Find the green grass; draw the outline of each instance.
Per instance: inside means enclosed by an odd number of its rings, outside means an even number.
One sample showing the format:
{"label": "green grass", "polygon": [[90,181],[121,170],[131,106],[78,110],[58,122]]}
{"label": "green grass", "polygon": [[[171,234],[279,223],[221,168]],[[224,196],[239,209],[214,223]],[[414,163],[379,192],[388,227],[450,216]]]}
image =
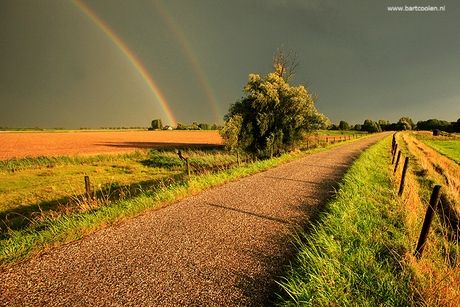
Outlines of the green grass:
{"label": "green grass", "polygon": [[447,156],[458,164],[460,165],[460,140],[442,140],[438,141],[428,140],[424,140],[424,143],[431,147],[443,155]]}
{"label": "green grass", "polygon": [[[102,155],[91,157],[70,156],[58,157],[43,157],[7,160],[0,163],[0,231],[0,239],[7,236],[8,230],[15,230],[26,227],[36,220],[43,219],[43,214],[62,214],[62,212],[83,211],[77,200],[84,199],[85,191],[84,177],[89,175],[92,193],[99,198],[105,198],[106,202],[136,195],[147,189],[151,189],[164,184],[169,180],[180,180],[184,175],[185,162],[179,158],[174,149],[161,149],[120,155]],[[219,169],[224,169],[236,164],[236,158],[223,150],[222,146],[210,146],[206,147],[182,148],[183,155],[190,158],[193,164],[199,167],[200,172],[213,172]]]}
{"label": "green grass", "polygon": [[416,138],[422,141],[427,145],[431,147],[438,152],[443,155],[448,157],[460,165],[460,137],[454,134],[447,136],[434,136],[430,133],[426,132],[420,132],[414,134]]}
{"label": "green grass", "polygon": [[410,306],[417,303],[417,297],[414,297],[411,289],[412,277],[402,263],[406,251],[410,248],[405,239],[405,230],[403,224],[403,217],[396,201],[391,180],[391,169],[387,166],[391,163],[389,150],[391,137],[389,137],[365,151],[347,172],[334,199],[328,203],[324,211],[308,231],[299,231],[294,238],[298,248],[298,254],[280,283],[279,306]]}
{"label": "green grass", "polygon": [[367,134],[367,132],[363,131],[345,130],[346,131],[338,130],[320,130],[316,132],[319,135],[323,135],[340,136],[359,135]]}

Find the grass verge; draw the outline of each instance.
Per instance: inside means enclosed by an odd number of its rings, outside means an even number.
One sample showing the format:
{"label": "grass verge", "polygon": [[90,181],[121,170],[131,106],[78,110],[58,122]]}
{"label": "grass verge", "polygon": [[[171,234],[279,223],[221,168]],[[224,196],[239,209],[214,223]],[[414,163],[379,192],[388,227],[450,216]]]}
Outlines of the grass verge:
{"label": "grass verge", "polygon": [[407,238],[402,211],[399,207],[392,180],[390,145],[391,136],[365,151],[349,170],[341,183],[334,199],[327,204],[325,210],[307,231],[299,230],[294,236],[298,251],[297,257],[288,268],[280,283],[278,306],[410,306],[418,303],[420,297],[414,292],[412,274],[404,263],[405,254],[412,248]]}
{"label": "grass verge", "polygon": [[404,192],[401,204],[405,211],[406,220],[409,236],[409,241],[414,243],[413,249],[420,233],[422,223],[434,185],[442,185],[440,202],[434,217],[422,257],[420,259],[408,258],[408,263],[416,278],[420,295],[425,306],[457,306],[460,299],[460,260],[459,237],[459,216],[460,168],[455,162],[437,152],[418,140],[419,135],[407,132],[397,134],[398,143],[404,154],[409,157],[410,161]]}

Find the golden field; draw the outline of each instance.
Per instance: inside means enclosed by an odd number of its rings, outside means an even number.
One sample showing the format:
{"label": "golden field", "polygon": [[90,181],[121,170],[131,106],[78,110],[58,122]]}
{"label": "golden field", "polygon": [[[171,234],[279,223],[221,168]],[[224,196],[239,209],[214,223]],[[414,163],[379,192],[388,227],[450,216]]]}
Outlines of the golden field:
{"label": "golden field", "polygon": [[223,143],[218,131],[101,131],[87,131],[83,132],[79,131],[73,131],[71,132],[51,132],[29,133],[0,133],[0,159],[22,158],[27,157],[50,156],[61,156],[79,154],[95,154],[116,152],[115,153],[144,149],[185,145],[218,145]]}

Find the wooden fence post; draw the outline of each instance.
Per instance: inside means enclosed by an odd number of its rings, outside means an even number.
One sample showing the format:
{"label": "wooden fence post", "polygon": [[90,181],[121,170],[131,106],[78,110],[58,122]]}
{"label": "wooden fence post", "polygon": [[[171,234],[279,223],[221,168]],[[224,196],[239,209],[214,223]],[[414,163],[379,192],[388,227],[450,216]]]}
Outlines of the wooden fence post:
{"label": "wooden fence post", "polygon": [[394,164],[397,150],[398,149],[398,145],[397,143],[393,149],[392,154],[393,155],[392,164]]}
{"label": "wooden fence post", "polygon": [[430,201],[429,205],[426,212],[425,218],[420,235],[416,250],[414,254],[419,259],[422,255],[431,225],[434,215],[437,206],[439,202],[441,185],[436,185],[433,190]]}
{"label": "wooden fence post", "polygon": [[396,171],[397,170],[401,155],[401,151],[399,151],[397,157],[395,166],[394,171],[395,173]]}
{"label": "wooden fence post", "polygon": [[409,158],[407,157],[406,156],[401,180],[400,187],[398,194],[400,196],[402,195],[404,188],[405,179],[408,167],[409,162]]}
{"label": "wooden fence post", "polygon": [[89,176],[86,176],[84,177],[85,185],[86,194],[88,202],[92,201],[91,200],[91,190]]}
{"label": "wooden fence post", "polygon": [[186,160],[187,170],[188,177],[189,176],[191,175],[190,162],[189,158],[187,156]]}

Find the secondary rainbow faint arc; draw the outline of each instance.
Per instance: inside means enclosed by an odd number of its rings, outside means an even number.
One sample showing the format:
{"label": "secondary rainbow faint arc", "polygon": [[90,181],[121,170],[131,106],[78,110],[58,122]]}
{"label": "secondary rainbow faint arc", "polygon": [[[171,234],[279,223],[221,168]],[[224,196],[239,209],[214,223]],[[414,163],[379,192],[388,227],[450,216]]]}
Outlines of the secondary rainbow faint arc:
{"label": "secondary rainbow faint arc", "polygon": [[193,67],[203,86],[203,88],[211,103],[214,115],[219,122],[223,120],[223,115],[220,109],[214,94],[210,86],[210,82],[199,63],[197,55],[193,51],[193,49],[187,39],[182,30],[182,28],[176,20],[172,15],[167,6],[161,1],[157,2],[156,3],[160,9],[160,13],[169,25],[179,42],[182,46],[186,53]]}
{"label": "secondary rainbow faint arc", "polygon": [[166,102],[166,100],[157,86],[145,68],[136,57],[133,53],[127,46],[105,22],[83,3],[79,0],[69,0],[73,3],[86,15],[106,34],[123,53],[128,59],[140,74],[143,78],[149,87],[160,104],[167,118],[174,127],[177,123],[174,117],[171,110]]}

